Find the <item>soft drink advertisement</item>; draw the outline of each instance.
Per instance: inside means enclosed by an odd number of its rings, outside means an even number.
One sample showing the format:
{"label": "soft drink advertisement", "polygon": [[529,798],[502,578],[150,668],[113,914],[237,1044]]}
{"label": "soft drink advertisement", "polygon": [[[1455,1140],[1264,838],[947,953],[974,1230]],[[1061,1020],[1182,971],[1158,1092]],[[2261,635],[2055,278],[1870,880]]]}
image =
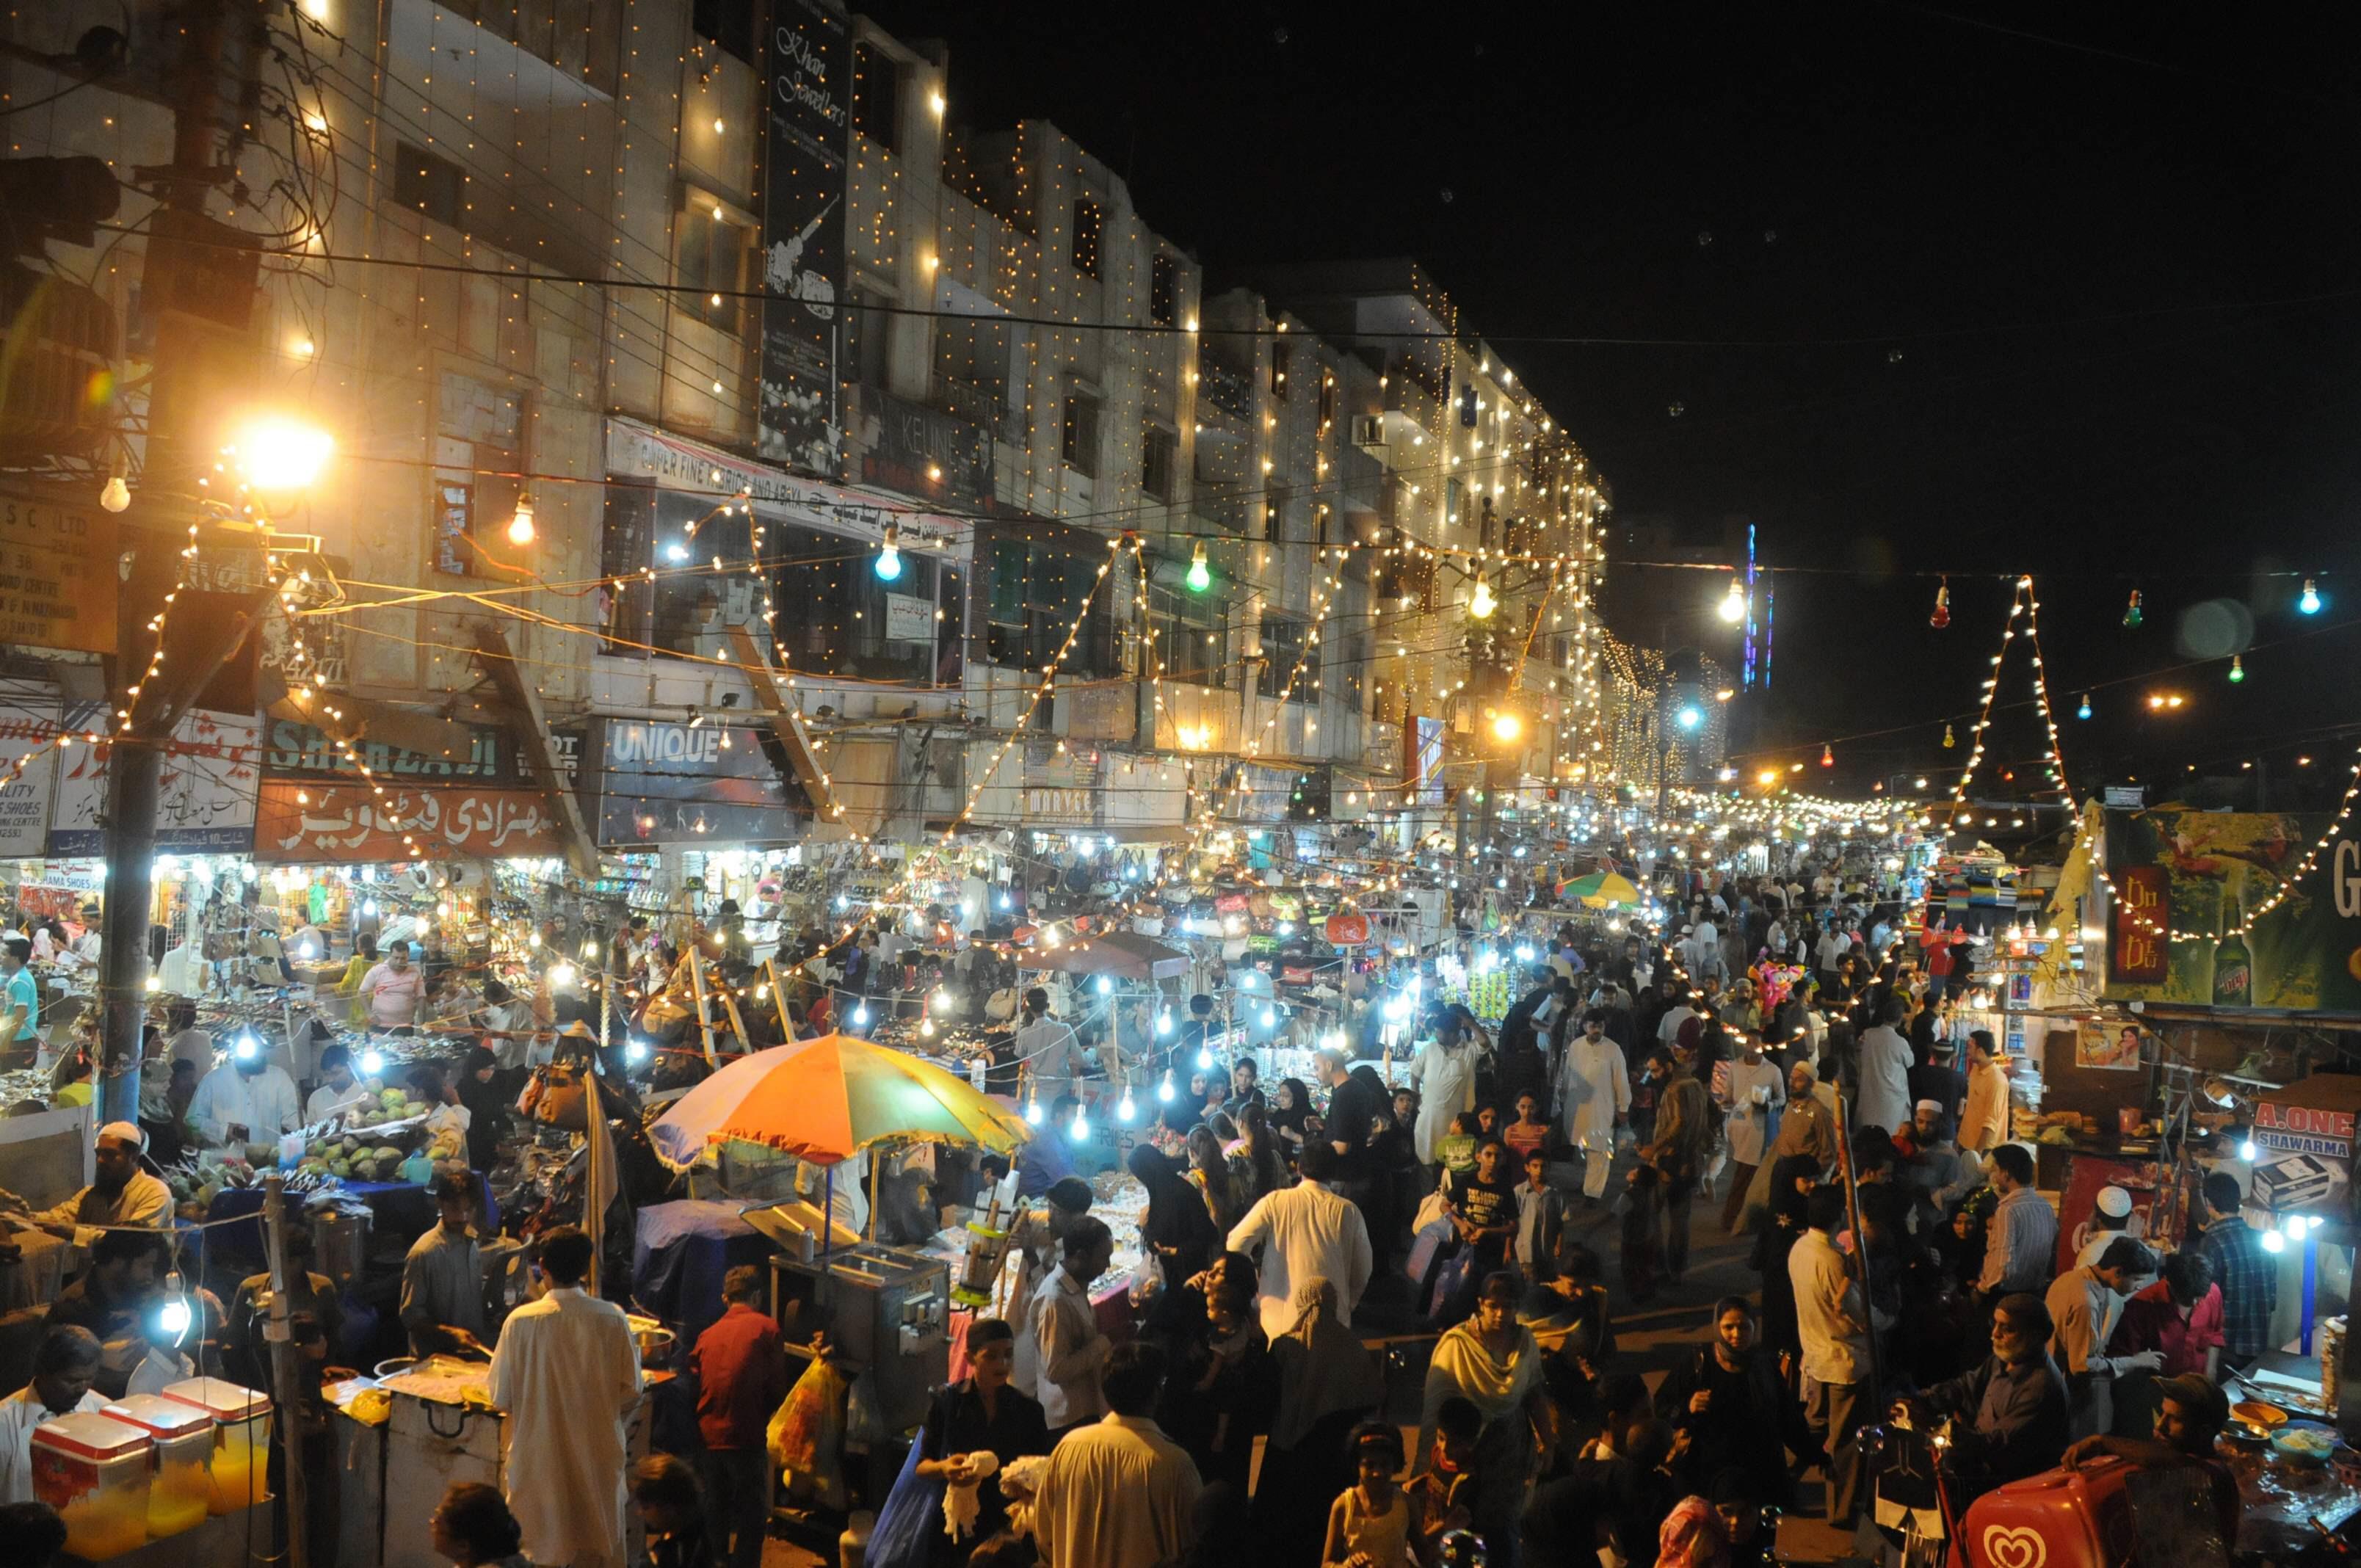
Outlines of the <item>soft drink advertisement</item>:
{"label": "soft drink advertisement", "polygon": [[2295,1009],[2361,1014],[2361,835],[2323,815],[2110,810],[2105,812],[2105,864],[2115,893],[2107,910],[2106,1001],[2146,1001],[2231,1009]]}

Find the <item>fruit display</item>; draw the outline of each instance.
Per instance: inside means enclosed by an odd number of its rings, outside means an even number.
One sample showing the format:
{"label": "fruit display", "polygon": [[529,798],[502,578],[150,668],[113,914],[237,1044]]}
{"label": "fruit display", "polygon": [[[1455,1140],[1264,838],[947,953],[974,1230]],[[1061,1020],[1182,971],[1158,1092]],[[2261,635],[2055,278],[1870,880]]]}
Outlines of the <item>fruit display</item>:
{"label": "fruit display", "polygon": [[279,1144],[256,1142],[236,1149],[191,1156],[177,1166],[165,1168],[162,1174],[185,1218],[203,1219],[220,1190],[258,1185],[261,1171],[281,1168],[288,1191],[317,1190],[343,1180],[386,1182],[400,1180],[404,1163],[418,1153],[435,1162],[465,1159],[464,1135],[447,1122],[434,1125],[436,1109],[397,1087],[380,1090],[375,1102],[355,1105],[303,1131],[305,1142],[302,1157],[291,1168],[281,1167]]}

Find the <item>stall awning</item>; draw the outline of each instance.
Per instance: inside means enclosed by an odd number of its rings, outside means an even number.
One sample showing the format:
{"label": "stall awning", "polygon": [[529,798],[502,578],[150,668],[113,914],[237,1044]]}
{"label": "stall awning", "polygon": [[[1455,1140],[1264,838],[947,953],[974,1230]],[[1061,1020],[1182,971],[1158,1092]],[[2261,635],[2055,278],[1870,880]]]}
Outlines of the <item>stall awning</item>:
{"label": "stall awning", "polygon": [[1085,937],[1054,949],[1036,948],[1019,960],[1020,968],[1050,970],[1079,976],[1107,975],[1114,978],[1144,981],[1185,976],[1191,965],[1187,953],[1135,932],[1118,931]]}

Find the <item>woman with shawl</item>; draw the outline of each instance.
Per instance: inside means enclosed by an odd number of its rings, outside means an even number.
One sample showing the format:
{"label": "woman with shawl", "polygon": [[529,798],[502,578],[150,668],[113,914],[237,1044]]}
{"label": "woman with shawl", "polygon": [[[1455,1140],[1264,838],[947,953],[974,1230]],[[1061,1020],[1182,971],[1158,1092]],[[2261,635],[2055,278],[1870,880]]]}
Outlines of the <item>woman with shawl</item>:
{"label": "woman with shawl", "polygon": [[1328,1279],[1315,1276],[1297,1282],[1293,1296],[1295,1325],[1268,1345],[1279,1394],[1254,1497],[1255,1531],[1262,1548],[1261,1561],[1278,1563],[1316,1562],[1324,1541],[1329,1503],[1356,1478],[1346,1439],[1356,1425],[1381,1406],[1386,1393],[1382,1376],[1356,1334],[1338,1321],[1336,1289]]}
{"label": "woman with shawl", "polygon": [[1286,1160],[1291,1165],[1300,1155],[1307,1134],[1306,1123],[1311,1114],[1312,1102],[1307,1085],[1300,1079],[1287,1078],[1280,1080],[1274,1093],[1269,1112],[1269,1124]]}
{"label": "woman with shawl", "polygon": [[1143,1246],[1157,1264],[1165,1299],[1175,1298],[1186,1281],[1204,1268],[1218,1245],[1219,1235],[1199,1191],[1182,1177],[1174,1162],[1151,1146],[1141,1143],[1129,1155],[1126,1168],[1147,1190],[1149,1199],[1139,1228]]}
{"label": "woman with shawl", "polygon": [[1760,1223],[1751,1264],[1762,1276],[1763,1343],[1776,1357],[1800,1356],[1801,1349],[1793,1284],[1788,1266],[1789,1255],[1806,1228],[1805,1212],[1808,1191],[1817,1182],[1821,1168],[1815,1156],[1795,1153],[1773,1160],[1766,1197],[1768,1207]]}
{"label": "woman with shawl", "polygon": [[1201,1124],[1191,1130],[1187,1141],[1189,1162],[1188,1181],[1198,1189],[1204,1208],[1217,1232],[1225,1237],[1244,1218],[1247,1206],[1217,1135],[1209,1126]]}
{"label": "woman with shawl", "polygon": [[1514,1549],[1526,1485],[1550,1442],[1554,1421],[1543,1383],[1543,1357],[1532,1332],[1516,1321],[1517,1286],[1513,1276],[1504,1270],[1488,1276],[1478,1288],[1475,1316],[1445,1332],[1437,1343],[1426,1376],[1416,1453],[1421,1464],[1431,1453],[1437,1416],[1444,1401],[1456,1396],[1474,1403],[1486,1420],[1472,1462],[1478,1487],[1471,1509],[1475,1530],[1491,1546],[1491,1561],[1501,1568],[1515,1568]]}
{"label": "woman with shawl", "polygon": [[1287,1185],[1287,1168],[1265,1106],[1250,1103],[1242,1109],[1237,1119],[1243,1141],[1237,1153],[1231,1157],[1232,1171],[1244,1181],[1246,1204],[1249,1207],[1263,1197]]}

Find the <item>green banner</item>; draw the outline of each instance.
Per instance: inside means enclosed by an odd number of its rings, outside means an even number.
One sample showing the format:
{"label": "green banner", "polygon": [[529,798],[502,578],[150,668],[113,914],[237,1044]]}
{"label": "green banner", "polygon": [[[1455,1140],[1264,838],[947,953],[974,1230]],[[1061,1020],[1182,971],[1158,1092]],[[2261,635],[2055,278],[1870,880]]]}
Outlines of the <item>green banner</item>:
{"label": "green banner", "polygon": [[2347,821],[2323,815],[2210,813],[2165,809],[2105,813],[2104,862],[2113,889],[2107,921],[2106,1000],[2157,1002],[2222,1008],[2361,1013],[2361,848]]}

